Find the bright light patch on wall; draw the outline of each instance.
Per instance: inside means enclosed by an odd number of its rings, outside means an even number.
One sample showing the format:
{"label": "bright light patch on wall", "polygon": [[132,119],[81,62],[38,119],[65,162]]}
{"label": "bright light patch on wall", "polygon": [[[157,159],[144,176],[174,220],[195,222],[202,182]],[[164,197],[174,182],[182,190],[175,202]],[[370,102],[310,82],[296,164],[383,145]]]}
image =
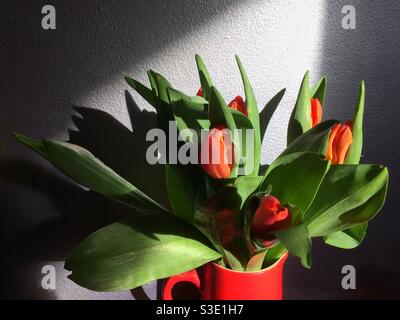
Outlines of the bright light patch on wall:
{"label": "bright light patch on wall", "polygon": [[228,102],[238,94],[243,95],[240,75],[235,63],[234,55],[239,54],[253,85],[260,110],[280,89],[287,87],[286,93],[271,122],[264,141],[262,159],[262,163],[269,163],[286,147],[285,134],[289,117],[295,102],[299,86],[305,71],[310,70],[312,82],[319,77],[319,61],[323,43],[323,27],[325,14],[325,1],[248,1],[240,2],[228,8],[205,23],[193,26],[193,31],[186,33],[182,29],[182,35],[163,47],[154,46],[154,52],[139,61],[135,61],[119,74],[110,76],[110,81],[84,97],[80,104],[101,109],[110,113],[125,125],[130,128],[129,119],[125,104],[124,89],[129,90],[141,108],[150,108],[147,103],[125,84],[122,76],[127,74],[147,83],[146,70],[151,68],[167,76],[175,87],[188,93],[195,94],[199,86],[194,57],[194,53],[200,53],[207,65],[216,85],[225,97]]}

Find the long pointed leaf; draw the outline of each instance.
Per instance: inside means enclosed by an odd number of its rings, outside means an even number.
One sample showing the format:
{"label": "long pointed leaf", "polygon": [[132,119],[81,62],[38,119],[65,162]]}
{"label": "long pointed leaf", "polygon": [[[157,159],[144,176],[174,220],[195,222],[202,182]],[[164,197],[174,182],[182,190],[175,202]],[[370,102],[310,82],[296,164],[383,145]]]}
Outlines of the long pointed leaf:
{"label": "long pointed leaf", "polygon": [[280,243],[278,242],[274,247],[267,249],[267,253],[266,253],[263,264],[263,268],[269,267],[282,257],[283,255],[287,253],[287,249]]}
{"label": "long pointed leaf", "polygon": [[157,99],[158,97],[158,92],[157,83],[155,77],[155,72],[152,70],[148,70],[147,74],[149,79],[150,84],[152,89],[154,98]]}
{"label": "long pointed leaf", "polygon": [[262,251],[252,256],[249,261],[246,267],[246,271],[250,272],[255,271],[259,271],[263,266],[263,265],[267,251],[268,250],[262,250]]}
{"label": "long pointed leaf", "polygon": [[240,151],[241,146],[239,143],[239,138],[234,119],[232,113],[230,109],[226,104],[224,100],[218,90],[214,87],[211,87],[211,93],[209,103],[209,118],[211,123],[211,127],[215,127],[222,124],[223,125],[230,130],[231,138],[233,143],[234,151],[234,165],[231,172],[231,178],[237,177],[238,165],[240,160],[241,150]]}
{"label": "long pointed leaf", "polygon": [[205,99],[209,100],[211,92],[212,82],[211,78],[207,69],[200,55],[196,54],[195,57],[196,62],[199,74],[201,86],[203,91],[203,95]]}
{"label": "long pointed leaf", "polygon": [[362,151],[363,135],[363,119],[365,99],[365,85],[363,80],[360,85],[359,97],[357,104],[355,108],[355,112],[352,124],[352,134],[353,140],[351,144],[347,155],[345,161],[346,164],[358,164],[360,161]]}
{"label": "long pointed leaf", "polygon": [[171,85],[162,75],[155,72],[149,69],[148,75],[152,85],[153,91],[156,95],[157,124],[158,128],[164,130],[164,132],[168,132],[169,126],[169,122],[174,120],[172,107],[169,100],[169,96],[168,91],[171,87]]}
{"label": "long pointed leaf", "polygon": [[[237,128],[241,130],[238,134],[240,136],[241,134],[241,162],[240,167],[244,170],[239,173],[242,175],[252,175],[254,172],[254,146],[255,148],[254,141],[254,135],[248,135],[248,133],[254,132],[254,128],[249,118],[242,113],[234,109],[230,108],[232,114]],[[248,131],[248,129],[253,130],[253,131]]]}
{"label": "long pointed leaf", "polygon": [[166,178],[169,201],[174,214],[178,216],[189,223],[193,223],[193,217],[195,210],[195,205],[196,185],[198,185],[199,177],[196,176],[196,172],[192,166],[177,164],[165,164],[166,172]]}
{"label": "long pointed leaf", "polygon": [[253,125],[254,131],[254,166],[253,171],[251,175],[257,176],[259,171],[260,161],[261,138],[260,129],[260,119],[259,112],[254,94],[253,89],[251,85],[246,72],[238,56],[236,54],[236,59],[239,70],[241,75],[244,88],[246,101],[245,101],[247,109],[248,117]]}
{"label": "long pointed leaf", "polygon": [[305,212],[312,202],[330,166],[330,162],[319,155],[314,153],[297,153],[287,155],[274,161],[268,169],[262,182],[261,182],[259,190],[264,192],[269,185],[272,187],[271,194],[275,196],[284,204],[290,203],[296,206]]}
{"label": "long pointed leaf", "polygon": [[156,105],[156,101],[153,94],[152,90],[148,88],[136,80],[129,77],[125,77],[126,82],[134,89],[151,105],[155,107]]}
{"label": "long pointed leaf", "polygon": [[275,234],[284,247],[292,254],[300,258],[302,265],[307,268],[311,268],[311,241],[308,232],[307,226],[304,224],[300,224],[290,228],[275,232]]}
{"label": "long pointed leaf", "polygon": [[366,222],[374,217],[379,211],[384,204],[387,189],[388,179],[388,171],[384,166],[374,165],[333,165],[325,177],[312,204],[305,214],[304,220],[309,227],[310,235],[314,237],[325,236],[331,233],[348,229],[352,227]]}
{"label": "long pointed leaf", "polygon": [[108,167],[87,150],[79,146],[65,142],[60,142],[49,140],[40,140],[29,138],[19,134],[15,134],[16,138],[25,145],[35,151],[48,160],[51,164],[78,183],[109,198],[140,210],[145,213],[156,212],[168,212],[164,208],[120,176]]}
{"label": "long pointed leaf", "polygon": [[266,105],[262,111],[260,113],[260,126],[261,142],[264,138],[264,136],[270,121],[274,113],[283,97],[285,93],[286,89],[283,89],[277,93]]}
{"label": "long pointed leaf", "polygon": [[211,94],[209,104],[209,117],[212,128],[222,124],[232,131],[236,129],[236,125],[232,113],[224,100],[218,90],[214,87],[211,87]]}
{"label": "long pointed leaf", "polygon": [[[208,130],[210,127],[210,122],[208,117],[207,107],[208,103],[203,97],[190,97],[174,89],[170,88],[168,90],[169,96],[172,106],[174,116],[178,130],[183,141],[191,141],[196,140],[200,145],[201,130]],[[197,139],[193,136],[193,130],[195,131]]]}
{"label": "long pointed leaf", "polygon": [[65,268],[73,273],[68,277],[81,286],[97,291],[113,291],[128,290],[142,285],[154,280],[168,277],[194,269],[206,263],[220,258],[219,254],[211,248],[209,242],[194,228],[172,215],[145,215],[132,218],[112,224],[90,235],[77,246],[66,261]]}
{"label": "long pointed leaf", "polygon": [[225,261],[232,269],[242,271],[246,268],[247,262],[249,258],[249,251],[247,245],[248,244],[243,234],[243,222],[240,209],[243,200],[234,186],[229,186],[224,188],[211,198],[204,201],[198,200],[194,217],[194,224],[210,241],[218,251],[223,256]]}
{"label": "long pointed leaf", "polygon": [[300,136],[293,141],[282,153],[279,157],[285,156],[289,154],[301,152],[310,152],[317,153],[321,155],[325,156],[328,144],[331,128],[339,121],[333,120],[329,120],[321,123]]}
{"label": "long pointed leaf", "polygon": [[349,229],[332,233],[324,237],[325,243],[332,246],[344,249],[352,249],[358,246],[363,240],[366,234],[366,230],[368,226],[368,223],[364,223],[359,225],[358,225]]}
{"label": "long pointed leaf", "polygon": [[256,192],[260,184],[263,179],[264,178],[260,176],[254,177],[256,176],[241,176],[236,179],[235,180],[234,185],[238,193],[242,200],[240,208],[242,208],[243,205],[250,196],[255,192]]}
{"label": "long pointed leaf", "polygon": [[322,77],[310,90],[310,97],[315,98],[317,98],[320,102],[323,107],[325,104],[326,89],[327,83],[327,79],[326,77]]}
{"label": "long pointed leaf", "polygon": [[309,72],[307,71],[302,81],[298,95],[296,103],[291,115],[289,122],[287,136],[287,145],[289,146],[293,141],[304,133],[311,129],[311,99],[309,91]]}

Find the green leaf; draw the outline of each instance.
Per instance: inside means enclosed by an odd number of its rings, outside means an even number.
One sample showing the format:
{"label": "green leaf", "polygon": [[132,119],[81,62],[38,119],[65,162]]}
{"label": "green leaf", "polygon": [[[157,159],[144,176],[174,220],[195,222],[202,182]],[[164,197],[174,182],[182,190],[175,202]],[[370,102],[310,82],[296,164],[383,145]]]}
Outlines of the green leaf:
{"label": "green leaf", "polygon": [[242,79],[243,84],[244,88],[246,101],[245,101],[247,109],[248,117],[252,123],[254,128],[257,132],[259,135],[259,112],[257,106],[256,101],[252,87],[249,80],[246,72],[241,62],[239,57],[236,54],[236,59]]}
{"label": "green leaf", "polygon": [[246,271],[251,272],[258,271],[263,267],[263,263],[267,252],[267,250],[262,250],[262,251],[255,254],[251,257],[246,267]]}
{"label": "green leaf", "polygon": [[[241,144],[240,142],[241,150],[241,163],[238,165],[244,170],[239,173],[242,175],[249,175],[253,174],[254,170],[254,147],[255,149],[254,140],[254,135],[249,133],[254,133],[253,127],[253,126],[248,117],[247,117],[242,113],[234,109],[230,108],[230,110],[233,116],[236,126],[238,130],[238,134],[239,140],[241,136]],[[247,131],[247,129],[253,130],[253,131]],[[251,148],[246,148],[249,146]]]}
{"label": "green leaf", "polygon": [[303,79],[299,92],[296,103],[291,115],[289,122],[287,136],[287,145],[289,146],[293,141],[304,133],[311,129],[311,97],[309,91],[309,72],[307,71]]}
{"label": "green leaf", "polygon": [[153,95],[155,100],[158,99],[158,92],[157,83],[155,77],[155,72],[151,70],[148,70],[147,73],[148,77],[153,93]]}
{"label": "green leaf", "polygon": [[274,247],[267,249],[267,252],[265,256],[263,264],[263,269],[272,265],[277,261],[286,253],[287,253],[287,249],[280,243],[278,242]]}
{"label": "green leaf", "polygon": [[196,104],[201,105],[203,106],[203,110],[206,111],[207,111],[208,103],[208,101],[202,97],[200,96],[189,96],[188,99],[192,102]]}
{"label": "green leaf", "polygon": [[196,202],[196,210],[194,216],[194,224],[210,241],[213,245],[221,254],[226,262],[232,269],[242,271],[245,269],[249,258],[249,252],[248,243],[243,233],[243,221],[240,208],[241,208],[243,200],[237,191],[236,187],[229,185],[218,192],[212,197],[208,199],[201,198],[206,192],[202,192]]}
{"label": "green leaf", "polygon": [[196,176],[196,172],[192,166],[176,164],[165,164],[166,174],[166,178],[169,201],[174,214],[178,216],[189,223],[193,223],[193,216],[195,209],[195,199],[196,189],[195,187],[198,183],[199,177]]}
{"label": "green leaf", "polygon": [[346,230],[352,227],[366,222],[373,218],[379,211],[384,203],[387,189],[388,179],[388,172],[386,167],[377,165],[333,165],[325,177],[312,204],[305,214],[304,220],[307,224],[310,232],[310,235],[314,237],[327,235],[334,232]]}
{"label": "green leaf", "polygon": [[326,77],[322,77],[310,90],[310,97],[315,98],[317,98],[320,102],[322,106],[324,106],[326,93],[327,79]]}
{"label": "green leaf", "polygon": [[32,139],[19,134],[15,133],[15,137],[22,143],[38,153],[48,160],[51,164],[78,183],[109,198],[140,210],[145,213],[154,213],[167,212],[167,210],[153,200],[120,176],[108,167],[87,150],[79,146],[64,142],[60,142],[49,140],[42,140]]}
{"label": "green leaf", "polygon": [[178,91],[171,88],[168,91],[173,110],[174,117],[181,137],[184,141],[194,141],[193,130],[196,134],[196,141],[199,145],[201,143],[200,139],[202,130],[208,130],[210,126],[206,105],[208,102],[204,99],[200,97],[189,97]]}
{"label": "green leaf", "polygon": [[196,64],[198,69],[200,80],[201,86],[203,91],[203,95],[206,100],[209,100],[210,98],[212,83],[212,81],[208,71],[200,55],[196,54],[195,56]]}
{"label": "green leaf", "polygon": [[230,112],[231,112],[235,122],[237,129],[253,129],[253,126],[251,122],[248,117],[247,117],[242,113],[234,109],[230,108],[229,107]]}
{"label": "green leaf", "polygon": [[304,215],[304,213],[300,208],[296,206],[291,203],[287,203],[285,206],[289,209],[291,216],[291,226],[297,225],[301,223],[303,219]]}
{"label": "green leaf", "polygon": [[187,102],[186,108],[194,112],[207,112],[208,101],[203,98],[204,97],[196,96],[189,96],[178,90],[171,88],[167,88],[167,90],[169,97],[169,101],[172,103],[178,102],[184,100]]}
{"label": "green leaf", "polygon": [[125,77],[126,82],[134,89],[150,104],[155,107],[156,105],[156,101],[153,94],[152,90],[148,88],[136,80],[129,77]]}
{"label": "green leaf", "polygon": [[246,72],[238,56],[236,54],[236,59],[241,75],[244,88],[246,101],[245,102],[247,109],[248,117],[252,124],[254,129],[254,162],[253,171],[251,175],[257,176],[259,171],[260,161],[261,140],[260,129],[260,119],[259,112],[253,90],[249,80]]}
{"label": "green leaf", "polygon": [[268,169],[259,189],[261,191],[265,190],[270,184],[272,188],[271,194],[278,198],[283,205],[289,203],[298,207],[304,212],[308,209],[314,198],[322,181],[330,166],[330,162],[325,160],[324,157],[314,153],[293,153],[277,159],[271,165]]}
{"label": "green leaf", "polygon": [[152,70],[152,75],[155,81],[156,87],[157,85],[158,95],[159,99],[163,102],[169,104],[170,101],[169,100],[168,89],[171,88],[171,84],[169,83],[167,79],[160,74],[153,71]]}
{"label": "green leaf", "polygon": [[307,268],[311,268],[311,240],[309,235],[308,230],[306,225],[304,223],[282,230],[274,232],[276,236],[285,248],[292,254],[300,258],[302,265]]}
{"label": "green leaf", "polygon": [[43,157],[47,159],[48,155],[48,154],[44,141],[40,139],[36,139],[30,138],[21,134],[14,132],[13,134],[18,141],[31,149],[36,152]]}
{"label": "green leaf", "polygon": [[149,76],[151,80],[152,86],[154,85],[157,89],[152,91],[157,93],[156,105],[157,115],[157,127],[167,132],[168,132],[169,125],[169,121],[173,121],[174,119],[172,107],[169,100],[169,96],[168,91],[171,87],[170,83],[161,75],[151,70],[149,72]]}
{"label": "green leaf", "polygon": [[264,138],[264,136],[270,121],[273,115],[279,104],[285,93],[286,89],[283,89],[277,93],[266,105],[262,111],[260,113],[260,122],[261,142]]}
{"label": "green leaf", "polygon": [[261,176],[253,177],[255,176],[240,176],[235,180],[234,184],[237,194],[241,197],[240,210],[240,220],[242,224],[243,236],[247,244],[248,249],[253,246],[253,241],[251,237],[251,223],[255,212],[258,206],[259,202],[259,198],[255,194],[263,177]]}
{"label": "green leaf", "polygon": [[360,161],[362,151],[363,137],[363,119],[365,99],[365,85],[363,80],[360,85],[359,97],[357,104],[355,108],[355,114],[352,123],[352,134],[353,140],[350,146],[345,160],[345,164],[358,164]]}
{"label": "green leaf", "polygon": [[234,183],[235,189],[236,187],[237,192],[241,199],[241,203],[240,208],[242,208],[246,200],[254,193],[255,193],[261,182],[263,178],[262,176],[241,176],[237,178],[236,178]]}
{"label": "green leaf", "polygon": [[232,131],[236,129],[236,125],[231,111],[222,97],[218,90],[214,87],[211,87],[211,93],[209,103],[209,118],[211,122],[211,127],[215,127],[219,125],[225,125],[228,129],[232,130]]}
{"label": "green leaf", "polygon": [[332,233],[324,237],[325,243],[332,246],[344,249],[352,249],[358,246],[363,240],[366,234],[366,230],[368,226],[368,223],[363,223],[356,226],[345,230]]}
{"label": "green leaf", "polygon": [[260,197],[269,194],[268,192],[262,193],[256,193],[248,198],[242,207],[243,234],[247,242],[249,247],[251,247],[255,245],[258,249],[262,249],[263,247],[262,246],[258,246],[257,242],[253,241],[256,240],[252,238],[251,229],[252,222],[256,211],[260,203]]}
{"label": "green leaf", "polygon": [[[228,250],[227,249],[223,249],[224,254],[223,255],[226,259],[228,263],[230,269],[237,271],[245,271],[245,268],[243,262],[242,262],[232,253]],[[226,268],[226,265],[225,266]]]}
{"label": "green leaf", "polygon": [[112,224],[91,234],[76,247],[66,261],[65,268],[73,273],[68,277],[81,286],[97,291],[113,291],[128,290],[142,285],[154,280],[165,278],[191,270],[209,262],[220,258],[220,256],[200,233],[173,215],[145,215],[135,217]]}
{"label": "green leaf", "polygon": [[234,165],[231,171],[231,178],[237,177],[238,165],[240,160],[241,150],[240,151],[241,146],[239,142],[239,138],[234,119],[232,113],[230,109],[226,104],[224,100],[218,90],[214,86],[211,89],[211,94],[209,102],[209,118],[211,123],[211,127],[215,127],[219,125],[223,125],[230,130],[230,133],[233,144],[234,150]]}
{"label": "green leaf", "polygon": [[320,154],[325,156],[331,131],[331,128],[339,121],[333,120],[329,120],[321,123],[316,126],[300,136],[293,141],[282,153],[279,157],[280,157],[294,153],[303,152],[311,152]]}

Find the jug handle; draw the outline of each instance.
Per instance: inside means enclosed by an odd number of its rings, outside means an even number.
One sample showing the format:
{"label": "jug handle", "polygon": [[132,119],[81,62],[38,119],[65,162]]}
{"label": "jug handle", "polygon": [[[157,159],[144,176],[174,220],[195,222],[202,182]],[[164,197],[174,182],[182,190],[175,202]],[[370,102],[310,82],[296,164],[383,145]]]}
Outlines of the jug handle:
{"label": "jug handle", "polygon": [[162,299],[165,300],[173,300],[172,292],[173,288],[177,283],[182,282],[189,282],[195,285],[199,290],[200,292],[201,285],[199,276],[197,271],[195,269],[178,275],[173,276],[169,278],[164,282],[164,286],[162,292]]}

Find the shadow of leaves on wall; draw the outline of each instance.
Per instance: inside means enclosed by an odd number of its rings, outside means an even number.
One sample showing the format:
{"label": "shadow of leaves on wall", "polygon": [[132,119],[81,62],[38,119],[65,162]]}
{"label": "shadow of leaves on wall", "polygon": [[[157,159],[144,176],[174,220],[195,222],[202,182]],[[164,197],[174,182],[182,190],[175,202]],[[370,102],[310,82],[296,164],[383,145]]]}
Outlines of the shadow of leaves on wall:
{"label": "shadow of leaves on wall", "polygon": [[[33,293],[27,289],[26,282],[19,282],[21,271],[15,272],[16,266],[27,265],[40,261],[55,261],[64,260],[68,254],[81,240],[92,232],[108,224],[132,215],[135,211],[92,192],[84,189],[60,173],[47,170],[46,166],[25,160],[0,160],[0,179],[11,186],[31,189],[48,198],[60,215],[20,233],[12,239],[13,245],[7,249],[9,258],[7,266],[6,279],[1,283],[16,287],[15,297],[22,297],[31,298],[30,292],[37,298],[53,298],[48,296],[48,292],[38,293],[40,288]],[[79,145],[87,149],[118,173],[148,195],[167,207],[168,203],[166,192],[164,168],[160,165],[150,165],[146,160],[146,148],[152,142],[146,142],[146,135],[149,130],[156,127],[156,114],[146,110],[140,110],[130,94],[125,92],[126,103],[133,131],[130,130],[106,112],[86,107],[72,107],[78,113],[72,117],[76,128],[69,131],[69,142]],[[3,222],[18,225],[20,216],[28,212],[19,212],[18,199],[9,199],[8,208],[14,208],[14,219],[2,217]],[[138,299],[150,299],[143,288],[132,289],[133,296]],[[36,209],[33,201],[29,214],[34,215]],[[37,287],[40,283],[31,284],[27,285]]]}

